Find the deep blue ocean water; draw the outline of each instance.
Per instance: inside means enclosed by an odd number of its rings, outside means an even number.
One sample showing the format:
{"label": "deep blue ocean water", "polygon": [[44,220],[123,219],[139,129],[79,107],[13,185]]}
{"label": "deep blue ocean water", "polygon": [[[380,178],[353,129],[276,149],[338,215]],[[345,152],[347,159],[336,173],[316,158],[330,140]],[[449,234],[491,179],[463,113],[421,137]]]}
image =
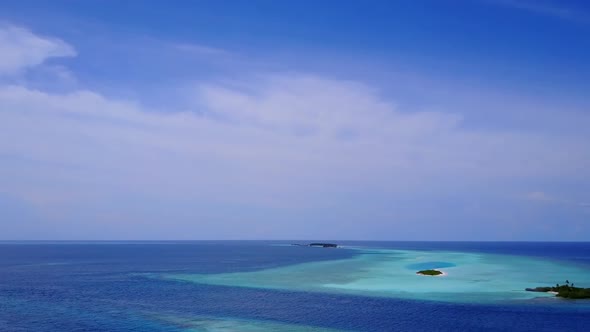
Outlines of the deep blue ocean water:
{"label": "deep blue ocean water", "polygon": [[[202,318],[247,322],[267,322],[278,326],[328,328],[353,331],[413,331],[426,329],[433,331],[590,331],[590,303],[586,301],[557,301],[517,304],[464,304],[305,292],[301,292],[206,285],[153,278],[148,276],[166,273],[194,273],[205,274],[250,271],[307,262],[348,258],[356,254],[355,250],[293,247],[273,245],[300,241],[242,241],[212,242],[191,242],[6,242],[0,243],[0,331],[185,331],[192,327],[181,321]],[[590,274],[590,243],[414,242],[344,242],[348,245],[412,250],[442,250],[532,256],[586,266]]]}

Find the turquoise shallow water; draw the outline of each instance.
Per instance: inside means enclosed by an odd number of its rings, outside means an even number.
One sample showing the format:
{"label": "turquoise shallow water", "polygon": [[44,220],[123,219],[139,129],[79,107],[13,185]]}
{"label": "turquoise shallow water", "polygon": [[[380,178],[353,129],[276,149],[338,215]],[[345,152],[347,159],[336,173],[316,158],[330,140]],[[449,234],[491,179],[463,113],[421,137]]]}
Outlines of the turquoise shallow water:
{"label": "turquoise shallow water", "polygon": [[[480,303],[511,301],[561,301],[550,294],[524,291],[526,287],[548,286],[570,280],[583,287],[590,287],[590,274],[587,268],[571,262],[563,262],[534,257],[465,252],[378,249],[368,249],[358,248],[358,254],[350,258],[330,261],[312,262],[248,272],[209,274],[163,274],[164,278],[204,284],[254,288],[336,293],[370,296],[453,302]],[[432,268],[444,271],[445,276],[423,276],[415,274],[419,270]],[[301,250],[339,250],[301,247]]]}

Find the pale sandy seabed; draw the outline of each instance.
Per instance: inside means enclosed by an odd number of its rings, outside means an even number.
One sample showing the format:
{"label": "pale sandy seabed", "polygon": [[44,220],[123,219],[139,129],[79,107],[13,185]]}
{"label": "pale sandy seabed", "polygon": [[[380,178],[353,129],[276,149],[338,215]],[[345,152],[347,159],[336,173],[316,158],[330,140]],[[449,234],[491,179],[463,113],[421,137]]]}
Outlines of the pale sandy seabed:
{"label": "pale sandy seabed", "polygon": [[269,332],[273,331],[296,332],[334,332],[343,331],[302,325],[294,325],[285,323],[257,320],[251,320],[236,318],[225,317],[221,318],[217,317],[188,317],[168,316],[156,315],[151,318],[153,318],[182,328],[186,331],[199,332]]}

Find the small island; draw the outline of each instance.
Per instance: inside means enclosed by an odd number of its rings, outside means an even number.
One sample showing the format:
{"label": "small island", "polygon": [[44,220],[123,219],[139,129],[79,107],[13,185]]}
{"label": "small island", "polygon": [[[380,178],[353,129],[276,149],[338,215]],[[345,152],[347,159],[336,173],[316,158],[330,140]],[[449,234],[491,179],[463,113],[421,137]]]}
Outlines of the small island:
{"label": "small island", "polygon": [[332,248],[337,248],[338,246],[337,244],[331,243],[319,243],[301,244],[294,243],[291,245],[296,246],[304,246],[313,247]]}
{"label": "small island", "polygon": [[429,270],[422,270],[415,273],[419,275],[431,276],[435,276],[444,275],[444,273],[438,270],[431,269]]}
{"label": "small island", "polygon": [[575,287],[574,283],[570,283],[569,280],[566,280],[566,285],[561,285],[557,284],[553,287],[546,287],[526,288],[525,291],[554,293],[558,297],[570,299],[590,299],[590,288],[585,288]]}
{"label": "small island", "polygon": [[331,248],[335,248],[339,245],[332,243],[310,243],[309,246],[312,247],[316,247]]}

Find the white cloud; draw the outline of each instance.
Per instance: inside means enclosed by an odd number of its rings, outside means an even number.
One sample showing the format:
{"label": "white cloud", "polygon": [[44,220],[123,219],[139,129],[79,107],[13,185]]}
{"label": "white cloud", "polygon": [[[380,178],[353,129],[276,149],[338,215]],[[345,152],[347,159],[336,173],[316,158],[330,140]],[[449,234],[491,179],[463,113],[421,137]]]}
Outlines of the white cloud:
{"label": "white cloud", "polygon": [[407,114],[403,114],[397,111],[395,105],[384,99],[373,89],[359,82],[339,81],[311,75],[285,74],[260,77],[250,82],[242,82],[249,87],[244,89],[206,85],[199,88],[199,101],[207,110],[231,122],[271,129],[304,134],[307,133],[322,136],[337,136],[341,133],[349,133],[363,138],[388,135],[403,135],[407,138],[451,130],[459,122],[460,117],[450,114],[422,112]]}
{"label": "white cloud", "polygon": [[525,196],[528,200],[537,201],[544,201],[546,202],[555,201],[555,199],[544,192],[540,191],[534,191],[536,192],[531,192],[525,195]]}
{"label": "white cloud", "polygon": [[0,25],[0,76],[5,75],[13,75],[25,69],[39,65],[49,58],[56,57],[68,57],[75,56],[76,52],[74,48],[60,39],[43,37],[39,36],[24,28],[8,25]]}
{"label": "white cloud", "polygon": [[[41,183],[58,175],[73,184],[97,181],[98,186],[121,186],[141,191],[157,189],[172,195],[196,194],[204,197],[248,201],[260,199],[281,201],[281,195],[299,195],[311,189],[328,192],[359,186],[385,188],[389,190],[410,191],[436,182],[450,184],[454,182],[484,182],[494,179],[531,178],[560,176],[589,162],[589,154],[578,140],[505,132],[472,132],[461,127],[460,117],[450,114],[431,112],[402,112],[372,89],[360,83],[332,80],[315,76],[287,74],[261,77],[245,82],[246,89],[234,86],[200,85],[196,94],[199,106],[193,111],[178,112],[150,110],[133,101],[112,100],[95,92],[81,90],[65,94],[54,94],[18,86],[0,86],[0,153],[45,165],[41,171],[31,175]],[[532,193],[533,198],[543,198],[544,193]],[[57,172],[65,167],[72,172]]]}
{"label": "white cloud", "polygon": [[[189,201],[182,211],[190,215],[192,202],[272,207],[305,207],[321,205],[339,208],[338,195],[349,192],[369,194],[378,199],[383,192],[405,195],[423,192],[431,195],[449,191],[466,184],[485,192],[492,186],[503,187],[517,181],[559,180],[564,179],[584,181],[590,177],[590,152],[587,148],[588,134],[573,132],[566,136],[531,131],[473,130],[465,127],[460,113],[400,109],[391,99],[383,96],[378,89],[358,81],[338,80],[323,76],[289,72],[248,76],[236,81],[199,82],[189,93],[193,98],[194,107],[183,111],[172,109],[149,109],[137,101],[111,98],[96,91],[76,89],[67,93],[57,93],[34,89],[28,86],[0,84],[0,171],[1,192],[22,198],[54,215],[69,211],[88,202],[100,202],[119,195],[150,197],[157,201]],[[67,46],[44,52],[34,51],[38,59],[10,65],[12,71],[32,67],[50,56],[74,54],[73,48]],[[121,220],[135,211],[104,209]],[[552,200],[545,192],[532,192],[527,198],[537,200]],[[36,36],[25,30],[19,30],[31,40],[50,40]]]}

